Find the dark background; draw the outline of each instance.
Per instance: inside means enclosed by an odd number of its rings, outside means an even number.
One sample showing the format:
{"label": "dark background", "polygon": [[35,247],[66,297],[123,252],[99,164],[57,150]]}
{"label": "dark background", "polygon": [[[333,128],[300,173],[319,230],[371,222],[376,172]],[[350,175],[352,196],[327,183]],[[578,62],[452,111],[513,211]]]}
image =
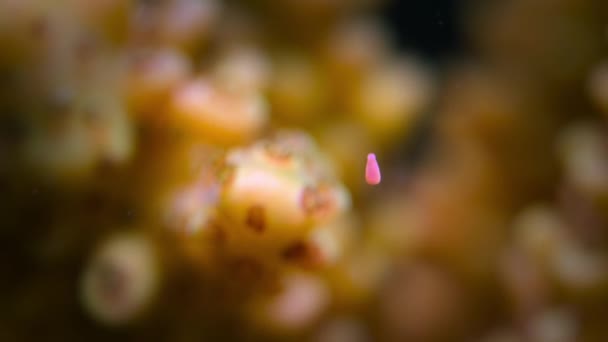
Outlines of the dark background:
{"label": "dark background", "polygon": [[[413,54],[432,66],[436,70],[441,70],[449,67],[450,63],[459,56],[466,55],[469,50],[467,46],[461,19],[466,1],[462,0],[388,0],[381,10],[381,14],[398,49],[408,54]],[[428,154],[434,132],[433,128],[436,117],[434,108],[430,108],[429,111],[417,125],[417,129],[395,150],[391,154],[394,159],[400,161],[403,167],[412,170],[419,166]]]}
{"label": "dark background", "polygon": [[382,14],[389,26],[400,49],[411,51],[428,61],[440,64],[453,56],[462,54],[465,49],[463,42],[462,29],[459,20],[462,5],[465,1],[459,0],[391,0],[382,8]]}

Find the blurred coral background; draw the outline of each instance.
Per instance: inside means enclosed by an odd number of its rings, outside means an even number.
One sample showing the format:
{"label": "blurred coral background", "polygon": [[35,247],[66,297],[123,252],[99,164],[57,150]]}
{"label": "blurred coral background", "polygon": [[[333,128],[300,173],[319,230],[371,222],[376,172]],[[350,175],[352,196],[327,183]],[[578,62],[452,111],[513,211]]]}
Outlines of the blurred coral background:
{"label": "blurred coral background", "polygon": [[[0,0],[0,341],[306,341],[319,342],[420,341],[541,342],[608,341],[608,3],[604,0],[280,0]],[[376,153],[382,172],[382,182],[374,187],[364,183],[366,154]]]}

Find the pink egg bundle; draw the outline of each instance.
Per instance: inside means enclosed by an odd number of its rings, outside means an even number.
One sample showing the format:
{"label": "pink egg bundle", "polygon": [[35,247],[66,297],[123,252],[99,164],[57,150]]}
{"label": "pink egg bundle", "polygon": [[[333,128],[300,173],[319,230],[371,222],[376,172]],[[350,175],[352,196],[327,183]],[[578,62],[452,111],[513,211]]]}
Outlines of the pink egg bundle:
{"label": "pink egg bundle", "polygon": [[371,185],[376,185],[380,183],[381,179],[381,175],[379,167],[374,153],[369,153],[367,157],[367,161],[366,165],[365,174],[366,182]]}

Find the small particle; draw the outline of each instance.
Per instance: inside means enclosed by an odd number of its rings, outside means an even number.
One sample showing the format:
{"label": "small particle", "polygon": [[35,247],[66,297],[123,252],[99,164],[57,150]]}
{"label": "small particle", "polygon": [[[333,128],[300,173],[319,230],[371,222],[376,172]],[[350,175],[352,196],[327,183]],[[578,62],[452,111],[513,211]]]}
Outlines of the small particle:
{"label": "small particle", "polygon": [[371,185],[376,185],[380,183],[381,179],[381,175],[379,167],[374,152],[367,155],[367,160],[365,174],[366,182]]}

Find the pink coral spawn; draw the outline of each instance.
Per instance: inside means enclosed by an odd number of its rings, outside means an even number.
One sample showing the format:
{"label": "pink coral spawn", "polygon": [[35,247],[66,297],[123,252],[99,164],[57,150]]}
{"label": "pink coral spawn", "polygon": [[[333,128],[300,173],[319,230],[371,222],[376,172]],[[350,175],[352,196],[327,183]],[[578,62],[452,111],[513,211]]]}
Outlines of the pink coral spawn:
{"label": "pink coral spawn", "polygon": [[367,157],[367,161],[366,165],[365,174],[366,182],[371,185],[376,185],[380,183],[381,179],[381,175],[379,167],[374,153],[369,153]]}

